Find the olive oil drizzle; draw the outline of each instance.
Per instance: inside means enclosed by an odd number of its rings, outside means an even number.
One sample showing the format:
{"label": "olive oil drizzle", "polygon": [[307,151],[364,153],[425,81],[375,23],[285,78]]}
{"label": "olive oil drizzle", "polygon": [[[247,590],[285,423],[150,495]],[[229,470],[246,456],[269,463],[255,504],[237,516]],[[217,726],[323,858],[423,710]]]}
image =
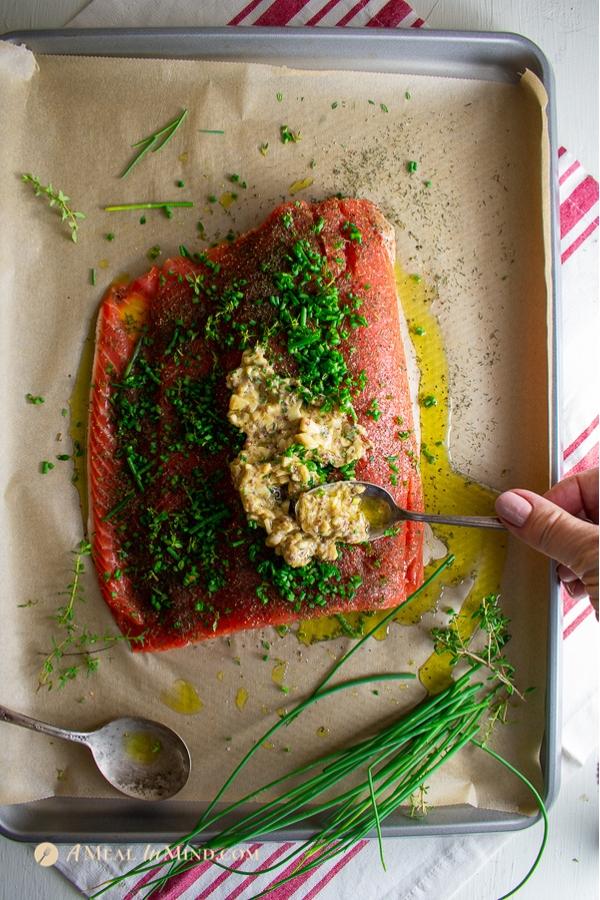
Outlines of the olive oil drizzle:
{"label": "olive oil drizzle", "polygon": [[[495,494],[491,489],[470,480],[452,467],[448,443],[450,398],[448,387],[448,368],[441,328],[431,308],[435,294],[422,279],[418,280],[397,265],[396,276],[398,292],[407,322],[420,374],[419,399],[422,450],[420,463],[425,509],[433,513],[492,514]],[[436,525],[435,533],[456,557],[452,570],[446,574],[446,583],[457,583],[468,578],[473,578],[473,584],[463,603],[457,625],[464,639],[476,628],[471,616],[485,595],[498,592],[506,551],[506,539],[502,534],[486,532],[482,529],[464,529]],[[299,641],[306,644],[338,637],[348,632],[334,615],[300,622],[296,635]],[[433,653],[419,669],[419,678],[430,693],[437,693],[449,683],[451,671],[448,655]],[[405,610],[400,610],[393,620],[403,625],[414,624],[439,601],[440,586],[436,585],[420,594]],[[385,610],[370,614],[348,613],[343,618],[359,635],[385,617]],[[373,636],[383,640],[388,632],[385,627]],[[431,563],[424,572],[426,578],[435,566]]]}

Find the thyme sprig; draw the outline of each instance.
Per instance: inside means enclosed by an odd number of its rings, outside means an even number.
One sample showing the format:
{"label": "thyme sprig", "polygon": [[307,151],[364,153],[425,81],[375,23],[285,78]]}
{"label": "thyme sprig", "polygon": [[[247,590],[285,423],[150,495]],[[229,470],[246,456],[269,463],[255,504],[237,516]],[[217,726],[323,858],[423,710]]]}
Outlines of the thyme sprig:
{"label": "thyme sprig", "polygon": [[421,784],[415,792],[409,796],[409,817],[414,818],[424,818],[428,813],[430,806],[425,799],[429,789],[425,784]]}
{"label": "thyme sprig", "polygon": [[[449,653],[451,665],[456,665],[459,660],[465,660],[482,665],[490,671],[490,677],[499,680],[510,695],[514,693],[524,700],[523,694],[513,684],[514,667],[503,653],[504,646],[510,639],[507,629],[509,621],[502,613],[498,594],[489,594],[483,598],[481,603],[469,618],[476,621],[478,627],[471,633],[465,636],[464,632],[468,619],[460,612],[453,614],[445,628],[433,628],[431,632],[434,643],[434,651],[438,654]],[[473,638],[478,631],[485,633],[485,645],[481,652],[476,652],[471,646]]]}
{"label": "thyme sprig", "polygon": [[126,177],[137,164],[145,157],[148,152],[155,152],[165,146],[173,137],[185,119],[188,113],[188,109],[183,109],[180,115],[174,119],[161,129],[144,138],[132,145],[134,147],[141,147],[138,152],[127,166],[120,176],[122,178]]}
{"label": "thyme sprig", "polygon": [[[76,617],[76,610],[79,603],[86,602],[81,579],[85,572],[84,558],[91,556],[91,544],[86,540],[81,540],[73,552],[74,560],[71,571],[71,581],[59,595],[66,597],[65,602],[55,611],[54,620],[62,630],[61,635],[51,635],[51,649],[46,653],[38,673],[37,691],[44,687],[50,690],[56,685],[63,687],[82,673],[89,675],[96,671],[99,664],[98,653],[108,650],[123,640],[142,641],[144,636],[131,638],[126,635],[92,632],[85,626],[78,623]],[[65,662],[68,657],[78,657],[78,662]]]}
{"label": "thyme sprig", "polygon": [[85,219],[85,214],[81,212],[73,210],[69,204],[70,198],[60,190],[56,190],[51,183],[45,186],[41,184],[40,179],[30,173],[24,173],[20,176],[23,182],[31,184],[36,196],[46,196],[50,207],[56,208],[61,216],[61,221],[66,222],[71,232],[71,240],[76,243],[78,239],[78,220]]}

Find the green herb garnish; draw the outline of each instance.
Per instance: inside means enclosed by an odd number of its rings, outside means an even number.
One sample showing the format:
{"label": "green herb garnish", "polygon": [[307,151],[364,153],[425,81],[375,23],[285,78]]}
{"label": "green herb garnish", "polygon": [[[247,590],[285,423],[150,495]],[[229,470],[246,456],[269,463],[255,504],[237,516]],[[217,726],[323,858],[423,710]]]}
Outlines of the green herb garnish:
{"label": "green herb garnish", "polygon": [[416,172],[418,168],[418,164],[417,161],[411,160],[407,162],[407,166],[406,167],[408,172],[412,174]]}
{"label": "green herb garnish", "polygon": [[40,395],[32,395],[31,393],[27,393],[25,396],[27,402],[33,405],[40,405],[45,402],[44,398]]}
{"label": "green herb garnish", "polygon": [[301,138],[300,131],[295,132],[291,130],[287,125],[280,125],[280,138],[282,143],[286,144],[290,142],[297,143]]}
{"label": "green herb garnish", "polygon": [[40,463],[40,470],[41,474],[46,474],[55,467],[54,464],[48,461],[45,460]]}
{"label": "green herb garnish", "polygon": [[378,421],[382,414],[377,398],[373,398],[370,405],[366,411],[366,415],[370,416],[374,421]]}
{"label": "green herb garnish", "polygon": [[437,461],[437,456],[431,452],[428,448],[426,444],[423,444],[421,448],[421,453],[428,462],[432,464]]}
{"label": "green herb garnish", "polygon": [[187,109],[184,109],[179,116],[174,119],[161,129],[135,143],[131,146],[141,148],[119,177],[125,178],[129,173],[145,156],[150,151],[155,152],[165,146],[170,141],[185,119],[188,113]]}
{"label": "green herb garnish", "polygon": [[22,181],[32,185],[36,196],[43,195],[47,197],[50,207],[55,207],[61,216],[61,221],[66,222],[71,232],[71,238],[73,242],[77,242],[78,236],[78,224],[79,220],[85,219],[85,214],[81,212],[75,211],[69,205],[70,198],[60,190],[55,190],[51,184],[43,186],[38,178],[29,173],[24,173],[21,177]]}
{"label": "green herb garnish", "polygon": [[112,212],[117,211],[126,211],[144,209],[156,209],[169,210],[172,208],[189,208],[194,206],[193,201],[159,201],[155,202],[145,202],[105,206],[104,211]]}
{"label": "green herb garnish", "polygon": [[97,670],[99,663],[98,654],[124,641],[143,643],[144,636],[132,637],[120,634],[94,633],[76,621],[76,610],[79,604],[86,601],[81,580],[85,570],[84,558],[91,556],[91,545],[85,540],[81,540],[73,552],[74,562],[71,573],[71,580],[66,589],[60,593],[67,599],[56,611],[54,618],[62,633],[57,636],[52,636],[52,648],[46,655],[38,674],[38,690],[44,687],[50,690],[57,684],[61,688],[81,674],[90,675]]}
{"label": "green herb garnish", "polygon": [[362,244],[362,234],[359,228],[354,223],[347,221],[342,225],[342,229],[347,232],[348,239],[358,244]]}

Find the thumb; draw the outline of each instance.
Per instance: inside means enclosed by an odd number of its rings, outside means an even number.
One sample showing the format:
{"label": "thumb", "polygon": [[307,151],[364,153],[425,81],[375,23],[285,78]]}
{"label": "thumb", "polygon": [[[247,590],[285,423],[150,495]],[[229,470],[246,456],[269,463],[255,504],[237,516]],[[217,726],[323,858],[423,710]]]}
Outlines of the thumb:
{"label": "thumb", "polygon": [[598,537],[597,526],[579,519],[547,499],[527,490],[516,490],[502,493],[496,500],[496,512],[510,532],[538,551],[570,568],[579,578],[584,579],[595,565]]}

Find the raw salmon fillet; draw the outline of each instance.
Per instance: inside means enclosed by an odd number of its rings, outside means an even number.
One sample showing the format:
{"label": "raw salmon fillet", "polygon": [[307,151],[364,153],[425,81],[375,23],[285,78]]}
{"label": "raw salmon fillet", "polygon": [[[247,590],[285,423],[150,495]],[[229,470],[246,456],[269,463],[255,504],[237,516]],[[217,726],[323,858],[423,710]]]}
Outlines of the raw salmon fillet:
{"label": "raw salmon fillet", "polygon": [[[319,203],[291,202],[278,207],[259,228],[199,255],[172,258],[126,286],[112,286],[103,299],[99,313],[92,384],[88,455],[93,554],[101,591],[121,631],[133,639],[133,650],[165,650],[240,630],[280,624],[318,615],[384,608],[399,604],[423,581],[421,526],[405,522],[397,535],[369,544],[343,547],[336,565],[316,564],[292,570],[264,544],[265,531],[249,527],[228,467],[242,445],[227,419],[229,393],[225,381],[227,373],[240,364],[243,341],[269,328],[283,277],[296,278],[299,241],[306,241],[323,259],[339,292],[340,304],[358,297],[367,325],[351,328],[339,348],[351,373],[364,387],[352,392],[357,421],[366,429],[371,448],[356,466],[356,478],[387,486],[401,507],[422,510],[422,495],[393,265],[394,245],[392,229],[372,202],[358,199],[329,199]],[[280,375],[297,375],[281,331],[271,338]],[[177,528],[187,522],[184,542]]]}

